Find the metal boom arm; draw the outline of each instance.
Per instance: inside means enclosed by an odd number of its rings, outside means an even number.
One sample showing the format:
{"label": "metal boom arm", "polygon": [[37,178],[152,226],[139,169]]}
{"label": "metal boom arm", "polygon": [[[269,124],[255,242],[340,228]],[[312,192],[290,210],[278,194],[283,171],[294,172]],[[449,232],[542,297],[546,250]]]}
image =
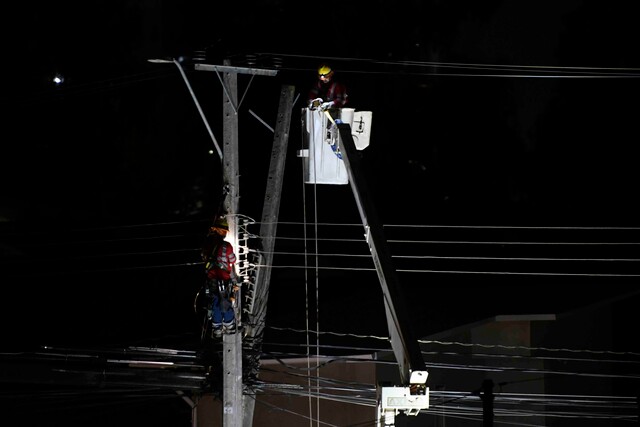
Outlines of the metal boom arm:
{"label": "metal boom arm", "polygon": [[382,225],[378,219],[370,196],[368,192],[353,138],[350,125],[338,122],[341,144],[341,154],[347,170],[349,180],[361,217],[375,266],[383,292],[386,313],[392,348],[399,366],[401,379],[404,384],[411,384],[411,372],[426,371],[425,366],[418,343],[413,333],[408,317],[396,272],[392,265],[392,261],[382,229]]}

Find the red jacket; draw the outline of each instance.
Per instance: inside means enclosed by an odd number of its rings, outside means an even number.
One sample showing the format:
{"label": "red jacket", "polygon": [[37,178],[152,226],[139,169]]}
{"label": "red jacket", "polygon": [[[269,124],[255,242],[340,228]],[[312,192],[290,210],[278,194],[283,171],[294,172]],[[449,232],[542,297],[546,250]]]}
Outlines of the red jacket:
{"label": "red jacket", "polygon": [[206,262],[205,266],[207,273],[208,279],[229,280],[232,278],[232,273],[236,260],[236,256],[233,250],[231,243],[223,240],[214,248],[212,254]]}
{"label": "red jacket", "polygon": [[311,89],[308,96],[308,100],[310,101],[317,98],[322,98],[324,102],[334,101],[334,108],[342,108],[347,102],[348,96],[346,92],[346,87],[342,84],[334,80],[329,81],[327,84],[318,79],[316,83]]}

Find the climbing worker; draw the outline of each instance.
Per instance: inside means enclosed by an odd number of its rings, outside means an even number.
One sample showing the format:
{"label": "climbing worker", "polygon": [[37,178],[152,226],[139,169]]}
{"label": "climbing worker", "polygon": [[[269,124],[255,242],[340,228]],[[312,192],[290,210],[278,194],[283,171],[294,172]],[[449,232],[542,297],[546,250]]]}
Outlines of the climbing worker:
{"label": "climbing worker", "polygon": [[308,97],[308,108],[313,110],[318,109],[324,111],[333,108],[341,108],[347,103],[348,97],[346,90],[346,86],[342,83],[335,79],[335,72],[328,64],[323,64],[318,68],[317,73],[318,78],[314,85],[310,89]]}
{"label": "climbing worker", "polygon": [[234,306],[236,293],[239,289],[236,280],[235,266],[236,258],[232,244],[225,239],[229,230],[228,222],[224,217],[219,216],[209,230],[202,253],[202,257],[205,264],[206,280],[206,292],[212,299],[208,314],[211,319],[214,336],[220,337],[223,331],[233,333],[236,329]]}

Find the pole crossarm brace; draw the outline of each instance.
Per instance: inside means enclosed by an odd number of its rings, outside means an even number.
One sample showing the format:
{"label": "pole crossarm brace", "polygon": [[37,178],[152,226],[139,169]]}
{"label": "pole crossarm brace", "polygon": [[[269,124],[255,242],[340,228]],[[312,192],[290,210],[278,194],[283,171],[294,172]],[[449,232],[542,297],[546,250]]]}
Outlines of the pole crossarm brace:
{"label": "pole crossarm brace", "polygon": [[[224,65],[202,64],[195,64],[195,70],[206,71],[215,71],[222,85],[224,91],[230,101],[235,114],[237,114],[242,101],[246,95],[253,79],[257,75],[273,76],[277,75],[277,70],[273,70],[253,68],[240,67]],[[220,74],[221,73],[244,74],[248,74],[252,76],[238,105],[235,105]]]}
{"label": "pole crossarm brace", "polygon": [[195,64],[195,70],[208,71],[212,71],[232,73],[239,74],[249,74],[256,75],[273,76],[277,75],[278,71],[276,70],[253,68],[220,65],[204,64]]}

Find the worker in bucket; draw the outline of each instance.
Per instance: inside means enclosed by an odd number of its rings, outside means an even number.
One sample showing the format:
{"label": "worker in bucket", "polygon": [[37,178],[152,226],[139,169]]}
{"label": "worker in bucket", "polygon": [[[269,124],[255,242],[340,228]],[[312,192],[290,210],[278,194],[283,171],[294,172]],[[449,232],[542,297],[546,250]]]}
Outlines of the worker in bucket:
{"label": "worker in bucket", "polygon": [[328,64],[322,64],[317,71],[317,80],[310,90],[308,97],[308,108],[312,110],[318,109],[324,111],[334,108],[341,108],[345,106],[348,100],[348,96],[345,85],[339,81],[335,79],[335,72]]}

